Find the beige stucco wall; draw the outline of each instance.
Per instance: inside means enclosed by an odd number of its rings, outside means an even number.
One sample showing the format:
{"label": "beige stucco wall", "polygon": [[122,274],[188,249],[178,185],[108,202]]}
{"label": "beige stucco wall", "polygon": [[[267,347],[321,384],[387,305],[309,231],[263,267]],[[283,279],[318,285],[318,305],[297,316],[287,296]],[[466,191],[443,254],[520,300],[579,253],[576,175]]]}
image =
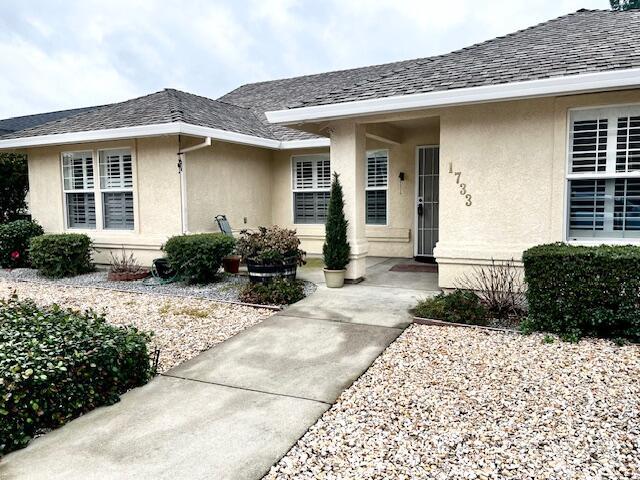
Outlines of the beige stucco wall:
{"label": "beige stucco wall", "polygon": [[132,151],[135,165],[134,172],[134,191],[135,227],[133,231],[93,230],[71,229],[67,231],[86,233],[93,239],[98,250],[93,257],[101,264],[109,261],[109,251],[123,247],[134,252],[140,263],[148,264],[159,255],[160,246],[171,235],[179,234],[181,230],[180,183],[176,165],[177,137],[155,137],[135,140],[59,146],[42,148],[34,148],[27,151],[29,168],[30,196],[30,207],[33,218],[40,222],[46,232],[57,233],[65,231],[61,171],[61,152],[78,151],[129,147]]}
{"label": "beige stucco wall", "polygon": [[222,214],[226,215],[233,229],[254,228],[272,223],[272,185],[271,150],[214,141],[213,146],[186,153],[187,213],[188,232],[220,231],[214,220],[215,215]]}
{"label": "beige stucco wall", "polygon": [[[491,258],[503,260],[513,259],[519,261],[524,250],[537,244],[564,240],[565,198],[565,182],[568,112],[570,108],[640,102],[640,90],[518,101],[444,109],[441,113],[440,188],[440,239],[435,253],[439,266],[439,282],[441,287],[452,287],[460,276],[471,271],[475,265],[488,263]],[[459,171],[468,193],[472,195],[472,205],[467,207],[454,174],[448,174],[450,166],[454,172]]]}

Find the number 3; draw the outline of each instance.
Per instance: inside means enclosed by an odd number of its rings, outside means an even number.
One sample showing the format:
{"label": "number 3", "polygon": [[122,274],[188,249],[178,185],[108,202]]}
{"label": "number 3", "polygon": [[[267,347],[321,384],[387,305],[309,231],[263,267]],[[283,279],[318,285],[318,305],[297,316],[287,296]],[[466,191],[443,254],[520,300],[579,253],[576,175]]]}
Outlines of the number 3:
{"label": "number 3", "polygon": [[466,193],[466,184],[464,183],[462,183],[458,186],[460,186],[460,193],[461,195],[465,195]]}
{"label": "number 3", "polygon": [[465,197],[467,200],[465,204],[467,206],[471,206],[472,204],[472,196],[470,194],[466,194]]}

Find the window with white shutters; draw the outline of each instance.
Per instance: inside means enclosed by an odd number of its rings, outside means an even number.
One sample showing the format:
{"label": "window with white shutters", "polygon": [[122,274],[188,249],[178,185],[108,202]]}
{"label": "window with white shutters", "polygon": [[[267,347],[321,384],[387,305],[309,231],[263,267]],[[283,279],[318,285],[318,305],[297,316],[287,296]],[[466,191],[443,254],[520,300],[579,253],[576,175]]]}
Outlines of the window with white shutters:
{"label": "window with white shutters", "polygon": [[387,200],[388,178],[388,150],[378,150],[378,151],[367,152],[366,171],[365,203],[366,215],[366,223],[373,225],[387,225]]}
{"label": "window with white shutters", "polygon": [[319,154],[315,155],[304,155],[292,157],[293,190],[294,216],[294,223],[301,224],[323,224],[326,219],[331,182],[331,171],[329,154]]}
{"label": "window with white shutters", "polygon": [[92,229],[96,228],[96,207],[94,187],[93,153],[89,152],[75,152],[63,153],[62,158],[63,182],[63,188],[65,200],[65,212],[66,224],[68,228],[75,228]]}
{"label": "window with white shutters", "polygon": [[130,230],[134,229],[133,173],[132,155],[129,149],[101,150],[99,160],[101,198],[102,202],[103,228],[107,229]]}
{"label": "window with white shutters", "polygon": [[569,143],[568,193],[568,240],[640,238],[640,105],[632,107],[606,108],[590,110],[578,110],[571,112]]}

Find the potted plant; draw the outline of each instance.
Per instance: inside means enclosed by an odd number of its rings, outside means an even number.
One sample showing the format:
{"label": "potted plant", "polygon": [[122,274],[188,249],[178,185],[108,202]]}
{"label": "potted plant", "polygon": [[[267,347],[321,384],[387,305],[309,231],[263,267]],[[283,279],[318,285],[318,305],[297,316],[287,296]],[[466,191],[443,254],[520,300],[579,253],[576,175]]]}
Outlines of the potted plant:
{"label": "potted plant", "polygon": [[132,253],[128,255],[124,247],[122,247],[121,253],[117,256],[112,252],[110,252],[111,258],[110,266],[107,277],[108,281],[131,281],[140,280],[146,278],[150,273],[149,269],[140,266]]}
{"label": "potted plant", "polygon": [[223,257],[223,266],[225,273],[238,274],[241,260],[241,256],[236,254],[231,254]]}
{"label": "potted plant", "polygon": [[259,227],[258,231],[254,232],[243,230],[237,244],[237,252],[246,263],[251,283],[269,283],[274,277],[282,277],[294,280],[296,276],[297,266],[304,264],[305,252],[299,248],[300,243],[295,231],[277,226]]}
{"label": "potted plant", "polygon": [[325,279],[327,287],[332,288],[341,288],[344,284],[344,279],[347,265],[349,262],[350,246],[347,240],[347,221],[344,215],[344,202],[342,190],[338,174],[334,172],[333,177],[326,221],[325,228],[325,242],[323,246],[323,254],[325,266],[324,271]]}

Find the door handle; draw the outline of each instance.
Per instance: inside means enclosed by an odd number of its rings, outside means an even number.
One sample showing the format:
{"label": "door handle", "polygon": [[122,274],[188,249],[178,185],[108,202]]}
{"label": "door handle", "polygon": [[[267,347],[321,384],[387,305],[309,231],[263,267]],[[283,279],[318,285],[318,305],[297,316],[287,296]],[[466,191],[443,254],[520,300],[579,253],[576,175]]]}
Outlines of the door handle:
{"label": "door handle", "polygon": [[419,216],[422,216],[423,214],[423,204],[421,203],[420,202],[417,206],[417,212]]}

